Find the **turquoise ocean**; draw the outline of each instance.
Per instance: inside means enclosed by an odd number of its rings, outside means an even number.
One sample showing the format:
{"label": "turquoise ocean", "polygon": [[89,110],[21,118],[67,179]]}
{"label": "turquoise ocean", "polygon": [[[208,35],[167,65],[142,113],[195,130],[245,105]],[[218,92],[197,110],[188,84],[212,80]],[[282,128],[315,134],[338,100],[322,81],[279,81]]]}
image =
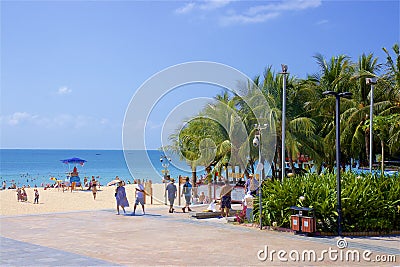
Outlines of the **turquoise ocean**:
{"label": "turquoise ocean", "polygon": [[[87,161],[83,166],[76,165],[78,169],[81,180],[85,177],[95,176],[102,185],[106,184],[117,176],[126,181],[133,181],[133,179],[150,180],[154,183],[161,183],[164,167],[161,165],[167,161],[160,162],[160,157],[165,154],[157,150],[134,150],[127,152],[125,157],[123,150],[86,150],[30,149],[0,149],[0,182],[6,181],[8,188],[13,182],[18,186],[40,186],[55,183],[49,178],[54,177],[60,180],[65,180],[67,172],[72,170],[75,165],[71,164],[65,164],[60,161],[62,160],[75,157],[83,159]],[[185,162],[179,160],[178,156],[170,155],[166,155],[171,158],[168,168],[171,177],[176,177],[180,175],[187,176],[191,175]],[[131,162],[128,167],[125,158]]]}

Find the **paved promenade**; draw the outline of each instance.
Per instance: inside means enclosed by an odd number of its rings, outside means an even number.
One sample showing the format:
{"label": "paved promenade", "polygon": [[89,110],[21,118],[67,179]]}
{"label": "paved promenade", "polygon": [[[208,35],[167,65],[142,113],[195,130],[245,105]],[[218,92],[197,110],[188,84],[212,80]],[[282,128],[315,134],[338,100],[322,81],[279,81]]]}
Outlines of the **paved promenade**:
{"label": "paved promenade", "polygon": [[[148,208],[146,215],[142,216],[140,208],[136,215],[115,215],[115,210],[88,211],[0,217],[1,266],[145,266],[149,265],[224,266],[327,266],[331,265],[342,266],[400,266],[400,237],[346,238],[348,248],[340,249],[336,246],[337,238],[308,237],[286,233],[265,230],[261,231],[255,228],[227,224],[224,219],[199,220],[190,218],[187,213],[168,214],[167,207],[155,206]],[[317,256],[314,260],[312,252]],[[306,259],[301,259],[304,253]]]}

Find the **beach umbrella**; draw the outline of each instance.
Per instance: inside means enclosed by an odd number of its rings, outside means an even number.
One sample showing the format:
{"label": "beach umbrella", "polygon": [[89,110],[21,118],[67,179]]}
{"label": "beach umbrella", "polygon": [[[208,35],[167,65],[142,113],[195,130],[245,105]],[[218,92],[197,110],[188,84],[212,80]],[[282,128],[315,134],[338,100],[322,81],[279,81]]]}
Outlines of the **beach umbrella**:
{"label": "beach umbrella", "polygon": [[56,181],[57,179],[54,177],[50,177],[50,180]]}
{"label": "beach umbrella", "polygon": [[60,161],[65,164],[80,164],[82,167],[86,161],[87,162],[86,160],[74,157],[72,158],[61,160]]}

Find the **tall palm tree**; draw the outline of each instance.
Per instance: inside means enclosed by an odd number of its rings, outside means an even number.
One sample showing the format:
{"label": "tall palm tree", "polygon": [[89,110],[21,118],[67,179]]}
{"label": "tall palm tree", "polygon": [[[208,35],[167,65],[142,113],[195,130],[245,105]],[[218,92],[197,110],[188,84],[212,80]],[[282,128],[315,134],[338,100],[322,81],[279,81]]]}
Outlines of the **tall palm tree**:
{"label": "tall palm tree", "polygon": [[232,166],[232,172],[235,172],[235,165],[242,169],[246,166],[246,159],[249,152],[248,137],[247,129],[238,107],[238,103],[241,99],[239,96],[235,95],[231,97],[226,93],[223,95],[217,95],[215,102],[210,104],[203,110],[202,114],[207,117],[217,122],[219,126],[219,128],[215,130],[220,132],[223,137],[222,142],[217,144],[217,152],[215,160],[216,165],[215,169],[221,172],[221,168],[224,167],[226,171],[226,176],[228,176],[228,166]]}
{"label": "tall palm tree", "polygon": [[371,53],[367,55],[363,54],[359,57],[358,64],[355,66],[353,75],[350,79],[350,82],[356,83],[352,86],[354,105],[347,110],[345,115],[347,118],[344,125],[343,134],[344,143],[350,144],[348,153],[352,158],[359,159],[361,165],[366,165],[367,160],[369,153],[370,144],[369,133],[369,128],[364,127],[366,121],[369,115],[370,105],[369,106],[371,96],[370,91],[371,87],[366,84],[366,78],[376,77],[381,67],[378,63],[378,58],[374,58],[373,54]]}
{"label": "tall palm tree", "polygon": [[[386,95],[390,98],[391,106],[387,109],[393,114],[397,114],[398,117],[400,113],[400,53],[399,44],[397,43],[393,45],[392,49],[394,53],[394,59],[391,55],[387,49],[383,47],[383,49],[387,56],[387,60],[385,66],[385,73],[383,77],[385,87],[385,91]],[[389,146],[393,155],[400,154],[400,120],[394,121],[396,122],[391,125],[389,142]]]}
{"label": "tall palm tree", "polygon": [[[315,123],[311,118],[306,116],[305,103],[309,93],[309,90],[300,86],[299,82],[294,76],[289,76],[287,82],[287,93],[286,132],[285,147],[292,173],[295,173],[295,167],[293,163],[293,158],[299,154],[303,153],[318,157],[317,154],[310,144],[310,139],[315,139],[314,131],[315,129]],[[281,155],[282,103],[282,97],[283,79],[282,75],[276,75],[269,66],[265,72],[262,90],[271,105],[270,114],[269,113],[270,121],[275,121],[275,130],[277,143],[275,152],[277,156],[275,159],[275,166],[280,164]],[[281,170],[284,170],[285,166],[281,166]]]}
{"label": "tall palm tree", "polygon": [[214,159],[216,152],[216,147],[215,143],[220,143],[223,138],[220,133],[215,131],[218,126],[215,122],[207,118],[198,116],[193,119],[187,120],[182,128],[178,128],[174,133],[169,136],[171,142],[171,146],[168,149],[179,155],[181,160],[185,160],[192,170],[192,178],[195,184],[196,183],[197,175],[197,166],[203,166],[208,167]]}
{"label": "tall palm tree", "polygon": [[[304,84],[310,90],[314,89],[316,94],[315,98],[307,105],[309,110],[310,114],[317,123],[316,133],[324,141],[320,144],[322,148],[326,165],[330,169],[332,168],[335,158],[335,150],[331,148],[335,146],[335,99],[330,97],[326,98],[321,94],[325,91],[332,91],[339,92],[352,91],[354,85],[350,82],[350,78],[353,72],[353,66],[349,58],[343,54],[332,58],[328,61],[320,54],[316,54],[314,57],[320,68],[320,72],[309,76],[307,80]],[[342,111],[347,109],[351,105],[351,101],[344,99],[342,106]],[[342,150],[347,150],[345,143]]]}

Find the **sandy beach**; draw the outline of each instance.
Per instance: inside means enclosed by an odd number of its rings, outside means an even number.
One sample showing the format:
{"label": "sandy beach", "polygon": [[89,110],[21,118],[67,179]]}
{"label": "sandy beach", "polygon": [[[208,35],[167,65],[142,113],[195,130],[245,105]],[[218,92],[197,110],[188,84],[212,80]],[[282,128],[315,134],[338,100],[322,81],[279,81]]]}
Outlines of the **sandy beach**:
{"label": "sandy beach", "polygon": [[[39,200],[39,204],[33,204],[34,200],[34,188],[26,188],[28,198],[28,202],[17,202],[17,191],[13,189],[0,190],[0,197],[1,204],[0,209],[0,216],[31,214],[36,214],[73,211],[112,209],[116,209],[116,203],[114,194],[115,190],[115,186],[101,186],[97,193],[96,200],[93,199],[92,192],[87,190],[65,191],[64,193],[61,189],[53,188],[44,190],[44,188],[38,188],[40,196]],[[130,206],[127,211],[133,210],[133,205],[135,200],[134,189],[135,185],[131,184],[125,186]],[[163,204],[158,202],[154,198],[152,203],[160,203],[153,206],[159,206]]]}

